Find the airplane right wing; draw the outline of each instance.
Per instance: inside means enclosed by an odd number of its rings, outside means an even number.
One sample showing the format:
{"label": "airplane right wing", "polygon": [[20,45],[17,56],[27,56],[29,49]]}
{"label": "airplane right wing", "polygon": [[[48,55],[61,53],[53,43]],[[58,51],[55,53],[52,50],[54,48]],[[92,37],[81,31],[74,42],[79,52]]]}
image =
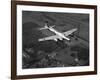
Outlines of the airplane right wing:
{"label": "airplane right wing", "polygon": [[77,28],[73,29],[72,29],[68,31],[62,33],[66,36],[68,36],[74,32],[77,31]]}

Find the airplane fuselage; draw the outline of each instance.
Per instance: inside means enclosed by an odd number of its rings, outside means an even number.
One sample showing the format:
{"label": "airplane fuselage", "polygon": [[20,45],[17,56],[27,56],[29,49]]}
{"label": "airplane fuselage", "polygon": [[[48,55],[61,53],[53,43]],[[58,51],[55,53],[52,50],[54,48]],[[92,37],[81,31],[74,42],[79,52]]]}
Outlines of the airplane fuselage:
{"label": "airplane fuselage", "polygon": [[54,29],[55,28],[50,27],[50,28],[47,29],[53,32],[57,35],[67,40],[71,40],[65,36],[61,33]]}

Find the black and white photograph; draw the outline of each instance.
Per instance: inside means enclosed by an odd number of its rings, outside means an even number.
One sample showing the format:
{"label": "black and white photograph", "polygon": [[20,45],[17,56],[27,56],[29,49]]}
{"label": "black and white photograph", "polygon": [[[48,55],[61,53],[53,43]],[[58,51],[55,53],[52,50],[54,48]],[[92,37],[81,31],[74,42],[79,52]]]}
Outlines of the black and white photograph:
{"label": "black and white photograph", "polygon": [[75,13],[68,13],[50,12],[45,12],[27,11],[22,11],[22,45],[23,49],[22,58],[22,67],[23,69],[34,68],[40,68],[59,67],[63,67],[80,66],[89,66],[89,14]]}
{"label": "black and white photograph", "polygon": [[97,10],[96,6],[91,5],[82,5],[66,4],[52,3],[32,2],[16,1],[18,2],[13,2],[12,7],[12,66],[12,77],[15,78],[19,79],[26,78],[36,78],[51,77],[66,76],[83,75],[96,74],[97,72],[97,60],[96,62],[97,56],[97,52],[96,47],[97,49],[97,44],[96,39],[97,41],[97,36],[96,32],[97,28],[96,22],[97,24]]}

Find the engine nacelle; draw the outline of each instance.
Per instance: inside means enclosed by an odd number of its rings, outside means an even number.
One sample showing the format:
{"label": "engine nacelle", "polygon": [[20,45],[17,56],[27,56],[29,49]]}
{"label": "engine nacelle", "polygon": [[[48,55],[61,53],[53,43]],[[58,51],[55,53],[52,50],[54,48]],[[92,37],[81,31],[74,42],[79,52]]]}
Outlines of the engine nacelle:
{"label": "engine nacelle", "polygon": [[61,38],[59,38],[59,40],[64,40]]}
{"label": "engine nacelle", "polygon": [[55,39],[53,39],[57,42],[59,40]]}

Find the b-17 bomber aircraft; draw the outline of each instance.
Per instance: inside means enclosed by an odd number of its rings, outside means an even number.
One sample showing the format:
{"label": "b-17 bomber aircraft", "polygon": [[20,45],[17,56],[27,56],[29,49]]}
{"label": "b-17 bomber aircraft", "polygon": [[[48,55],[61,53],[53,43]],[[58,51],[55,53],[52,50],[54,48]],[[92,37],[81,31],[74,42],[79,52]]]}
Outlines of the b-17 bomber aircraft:
{"label": "b-17 bomber aircraft", "polygon": [[46,22],[44,28],[40,28],[39,30],[47,29],[52,32],[56,34],[52,36],[51,36],[38,39],[38,41],[42,41],[51,40],[58,41],[58,39],[61,40],[66,39],[64,40],[70,41],[70,38],[66,37],[68,36],[75,32],[76,30],[77,32],[77,28],[75,28],[65,32],[62,32],[62,33],[58,31],[55,29],[54,30],[55,25],[51,26],[48,26],[48,24]]}

